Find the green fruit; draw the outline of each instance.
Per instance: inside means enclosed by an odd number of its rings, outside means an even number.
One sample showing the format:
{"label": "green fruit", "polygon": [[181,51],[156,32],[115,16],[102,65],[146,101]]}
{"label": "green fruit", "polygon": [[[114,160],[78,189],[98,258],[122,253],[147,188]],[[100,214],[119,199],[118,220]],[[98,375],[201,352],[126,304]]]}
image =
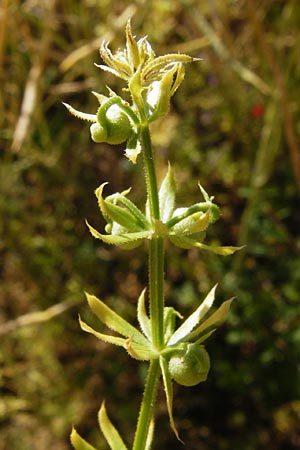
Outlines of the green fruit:
{"label": "green fruit", "polygon": [[201,382],[206,380],[210,365],[210,359],[208,354],[204,347],[197,344],[193,343],[187,345],[186,349],[180,350],[171,357],[169,363],[169,370],[172,377],[178,384],[186,386],[193,386],[198,384]]}
{"label": "green fruit", "polygon": [[98,143],[105,142],[109,144],[115,145],[120,144],[126,141],[130,136],[132,131],[132,127],[128,117],[120,108],[117,104],[111,104],[107,110],[105,102],[99,109],[97,116],[97,122],[91,125],[90,129],[91,135],[93,141]]}

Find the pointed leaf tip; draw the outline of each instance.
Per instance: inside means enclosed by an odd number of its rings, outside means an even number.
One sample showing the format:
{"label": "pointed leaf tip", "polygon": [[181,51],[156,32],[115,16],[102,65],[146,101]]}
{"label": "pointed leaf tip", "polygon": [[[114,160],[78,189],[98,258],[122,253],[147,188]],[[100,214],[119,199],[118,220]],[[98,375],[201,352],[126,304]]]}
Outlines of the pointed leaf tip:
{"label": "pointed leaf tip", "polygon": [[75,450],[98,450],[86,441],[79,435],[74,427],[73,426],[72,431],[70,437],[71,443]]}
{"label": "pointed leaf tip", "polygon": [[112,423],[109,418],[106,411],[105,402],[103,402],[99,411],[98,416],[99,425],[104,435],[107,442],[112,450],[128,450],[125,444],[118,431]]}
{"label": "pointed leaf tip", "polygon": [[204,332],[208,332],[213,329],[214,329],[220,325],[224,322],[228,313],[230,309],[231,304],[234,299],[234,297],[222,303],[220,307],[209,317],[202,323],[193,331],[192,330],[191,335],[190,334],[191,339],[195,339]]}
{"label": "pointed leaf tip", "polygon": [[161,184],[159,192],[160,208],[161,219],[164,223],[168,221],[172,216],[174,210],[175,202],[175,188],[176,190],[174,175],[170,164],[169,162],[168,169],[166,175]]}
{"label": "pointed leaf tip", "polygon": [[105,303],[93,295],[87,294],[87,299],[90,307],[94,313],[99,319],[102,322],[111,329],[128,338],[132,338],[136,343],[148,345],[146,337],[133,326],[105,304]]}
{"label": "pointed leaf tip", "polygon": [[68,110],[71,114],[77,118],[90,122],[94,122],[94,124],[97,120],[97,118],[96,114],[90,114],[79,111],[74,108],[70,105],[64,102],[61,103],[68,109]]}
{"label": "pointed leaf tip", "polygon": [[145,288],[140,295],[138,300],[137,313],[137,318],[141,329],[144,334],[148,339],[150,342],[151,340],[151,327],[150,320],[147,314],[145,304],[145,296],[146,288]]}
{"label": "pointed leaf tip", "polygon": [[164,387],[166,398],[167,407],[169,418],[171,428],[173,431],[177,439],[182,443],[184,443],[179,436],[178,430],[177,430],[174,419],[173,414],[173,386],[170,371],[169,373],[168,363],[166,359],[162,356],[160,356],[159,363],[160,361],[160,366],[162,374]]}
{"label": "pointed leaf tip", "polygon": [[206,296],[206,297],[200,305],[184,322],[175,332],[170,339],[168,345],[173,345],[178,343],[189,339],[189,336],[193,329],[199,324],[202,319],[206,314],[213,304],[215,297],[215,292],[217,287],[217,283]]}

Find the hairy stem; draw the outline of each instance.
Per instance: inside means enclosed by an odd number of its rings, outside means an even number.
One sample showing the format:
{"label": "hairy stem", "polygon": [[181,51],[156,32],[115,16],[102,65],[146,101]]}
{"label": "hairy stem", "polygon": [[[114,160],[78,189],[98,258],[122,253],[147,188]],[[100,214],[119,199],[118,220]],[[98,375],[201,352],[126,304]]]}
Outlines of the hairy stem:
{"label": "hairy stem", "polygon": [[146,444],[148,436],[150,429],[151,420],[153,416],[153,412],[155,401],[157,389],[158,382],[160,375],[159,360],[157,359],[150,362],[144,393],[140,411],[133,446],[133,450],[140,450],[145,449]]}
{"label": "hairy stem", "polygon": [[155,169],[154,159],[152,149],[151,139],[148,125],[141,128],[141,141],[143,150],[143,154],[146,180],[147,198],[149,203],[150,215],[153,220],[157,220],[160,218],[159,203],[158,193],[157,180]]}
{"label": "hairy stem", "polygon": [[164,244],[162,236],[160,237],[151,239],[149,247],[149,283],[150,305],[150,315],[152,339],[153,346],[158,350],[163,349],[164,341],[163,319],[164,309]]}
{"label": "hairy stem", "polygon": [[[164,311],[164,243],[162,237],[154,237],[150,240],[149,247],[149,277],[148,281],[149,285],[149,304],[152,339],[153,347],[159,350],[163,347],[164,341],[163,319]],[[159,359],[150,362],[146,384],[135,435],[133,450],[139,450],[144,449],[148,438],[156,395],[158,381],[160,376],[160,372]],[[159,198],[158,193],[157,180],[149,128],[148,123],[143,122],[140,131],[140,136],[143,153],[147,195],[147,199],[149,206],[150,218],[153,223],[160,218]],[[140,111],[140,117],[145,117],[144,111]]]}
{"label": "hairy stem", "polygon": [[[150,306],[150,316],[152,335],[152,342],[154,347],[159,350],[163,347],[163,325],[164,303],[164,247],[163,238],[159,237],[154,237],[150,240],[149,251],[149,284]],[[147,192],[147,198],[149,205],[151,220],[153,222],[160,219],[159,201],[156,174],[150,134],[148,126],[144,126],[141,131],[141,139],[143,151]]]}

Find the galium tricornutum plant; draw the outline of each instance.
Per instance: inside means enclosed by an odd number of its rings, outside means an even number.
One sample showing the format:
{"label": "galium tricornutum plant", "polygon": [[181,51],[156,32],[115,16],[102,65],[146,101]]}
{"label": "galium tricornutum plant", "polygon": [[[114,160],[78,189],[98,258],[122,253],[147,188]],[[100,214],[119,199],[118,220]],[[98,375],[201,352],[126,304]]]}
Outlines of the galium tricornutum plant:
{"label": "galium tricornutum plant", "polygon": [[[126,143],[125,155],[134,165],[139,154],[143,159],[147,199],[144,212],[130,200],[130,188],[105,197],[105,181],[95,192],[101,212],[107,222],[105,233],[101,233],[86,223],[92,235],[106,244],[112,244],[128,250],[148,241],[148,287],[144,289],[137,301],[137,318],[140,330],[132,325],[93,295],[86,294],[89,306],[102,323],[116,332],[117,336],[96,331],[80,319],[80,328],[105,342],[122,347],[135,359],[148,362],[148,372],[133,444],[126,443],[108,417],[104,403],[99,412],[99,424],[110,448],[114,450],[150,450],[153,438],[156,394],[159,381],[162,377],[171,428],[180,440],[173,416],[173,382],[186,386],[193,386],[206,380],[210,365],[210,358],[203,344],[225,318],[232,300],[225,301],[214,313],[206,317],[214,301],[215,289],[214,286],[197,309],[185,320],[172,306],[165,306],[164,291],[164,243],[167,238],[175,245],[184,249],[197,248],[223,255],[230,255],[238,248],[209,246],[203,243],[206,231],[219,217],[219,209],[200,184],[200,201],[190,206],[176,208],[174,175],[170,163],[160,187],[157,182],[155,162],[149,127],[152,122],[168,112],[171,98],[184,79],[184,66],[196,60],[184,54],[169,54],[157,57],[145,36],[137,41],[132,34],[130,21],[126,28],[126,48],[113,54],[106,42],[101,43],[100,54],[105,64],[97,67],[109,72],[125,81],[129,99],[124,99],[109,88],[107,95],[93,92],[100,104],[96,114],[89,114],[78,111],[66,104],[69,111],[78,118],[91,122],[90,129],[92,140],[99,143],[119,144]],[[76,450],[94,450],[74,429],[71,435],[71,442]],[[183,323],[176,329],[176,322],[179,318]]]}

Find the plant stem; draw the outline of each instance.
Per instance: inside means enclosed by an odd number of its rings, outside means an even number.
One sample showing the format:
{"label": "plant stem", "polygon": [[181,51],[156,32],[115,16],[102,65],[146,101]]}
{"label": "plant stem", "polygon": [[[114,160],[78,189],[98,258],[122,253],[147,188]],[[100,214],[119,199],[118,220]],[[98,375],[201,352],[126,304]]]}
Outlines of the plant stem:
{"label": "plant stem", "polygon": [[146,182],[147,194],[147,198],[149,202],[149,206],[151,218],[155,220],[160,220],[159,201],[158,194],[157,179],[155,169],[150,133],[148,124],[141,127],[141,141],[143,150],[143,154],[145,170]]}
{"label": "plant stem", "polygon": [[[153,347],[159,350],[163,348],[164,340],[163,320],[164,312],[164,241],[162,237],[152,237],[149,246],[149,277],[148,281],[149,285],[149,291],[150,317]],[[159,359],[150,362],[146,384],[135,435],[133,450],[140,450],[144,449],[148,438],[155,400],[160,371]],[[143,152],[147,194],[147,199],[149,206],[151,221],[154,222],[160,219],[159,199],[156,174],[150,134],[148,123],[141,126],[140,136]]]}
{"label": "plant stem", "polygon": [[[162,237],[154,237],[150,240],[149,251],[149,286],[150,308],[150,316],[153,346],[158,350],[162,349],[164,342],[163,320],[164,308],[164,245]],[[143,151],[145,171],[146,178],[147,198],[149,203],[150,215],[153,222],[160,219],[159,200],[158,193],[157,180],[151,143],[151,139],[148,125],[141,128],[141,139]]]}
{"label": "plant stem", "polygon": [[153,346],[158,350],[163,349],[164,341],[163,319],[164,309],[164,244],[162,236],[157,238],[152,238],[149,247],[149,285],[150,307],[150,317],[152,341]]}
{"label": "plant stem", "polygon": [[160,374],[159,361],[158,359],[151,361],[149,368],[142,402],[137,425],[133,446],[133,450],[140,450],[145,449],[146,444],[148,437],[151,420],[153,416],[153,412],[156,394],[157,390],[157,386]]}

